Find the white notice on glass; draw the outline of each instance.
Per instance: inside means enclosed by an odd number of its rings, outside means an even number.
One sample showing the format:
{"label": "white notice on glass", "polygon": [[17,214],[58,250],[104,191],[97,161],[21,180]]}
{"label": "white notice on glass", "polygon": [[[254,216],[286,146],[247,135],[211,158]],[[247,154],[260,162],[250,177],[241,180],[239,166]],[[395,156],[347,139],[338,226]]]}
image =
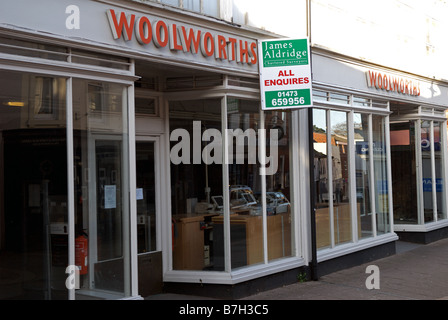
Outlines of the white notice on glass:
{"label": "white notice on glass", "polygon": [[137,188],[136,191],[136,200],[143,200],[143,188]]}
{"label": "white notice on glass", "polygon": [[109,209],[116,208],[116,185],[105,185],[104,188],[104,193],[105,203],[104,205],[105,209]]}

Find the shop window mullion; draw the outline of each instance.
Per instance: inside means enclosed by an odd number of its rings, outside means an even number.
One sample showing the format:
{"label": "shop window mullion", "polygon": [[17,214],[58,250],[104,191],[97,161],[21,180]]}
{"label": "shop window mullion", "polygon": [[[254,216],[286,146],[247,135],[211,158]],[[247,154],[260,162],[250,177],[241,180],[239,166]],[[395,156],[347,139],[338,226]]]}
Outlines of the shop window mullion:
{"label": "shop window mullion", "polygon": [[[131,259],[130,254],[130,225],[129,223],[130,213],[126,214],[126,209],[121,217],[122,221],[122,244],[124,249],[122,254],[124,262],[123,265],[124,296],[130,296],[130,284],[131,280],[130,273],[130,263]],[[121,163],[122,177],[124,181],[129,181],[129,156],[128,152],[130,152],[127,136],[128,133],[124,130],[122,134],[122,144],[123,151],[121,157],[122,165]],[[127,95],[128,91],[127,87],[122,87],[122,114],[126,116],[128,107]],[[130,209],[130,204],[129,197],[123,197],[123,208],[127,208]],[[123,194],[131,196],[129,185],[125,183],[123,186]],[[122,124],[123,128],[128,128],[129,123],[127,118],[123,115]],[[135,192],[135,188],[133,188],[133,192]]]}
{"label": "shop window mullion", "polygon": [[368,124],[369,132],[368,130],[369,138],[368,148],[369,162],[369,168],[371,180],[369,181],[370,185],[370,191],[371,189],[370,196],[372,225],[372,233],[374,238],[377,234],[376,217],[377,214],[376,209],[376,203],[375,199],[376,195],[375,184],[374,159],[373,144],[373,125],[372,114],[369,114],[368,120]]}
{"label": "shop window mullion", "polygon": [[330,110],[326,110],[327,124],[327,155],[328,180],[328,201],[329,205],[330,225],[330,244],[331,248],[335,248],[335,236],[334,215],[333,192],[333,177],[332,148],[331,143],[332,139],[331,134],[331,127]]}
{"label": "shop window mullion", "polygon": [[[222,137],[222,155],[224,159],[222,166],[223,197],[223,217],[224,251],[224,271],[230,273],[231,271],[231,253],[230,214],[229,177],[229,171],[228,167],[229,159],[229,140],[227,134],[223,134]],[[221,100],[221,112],[222,132],[225,132],[228,127],[227,112],[227,96],[225,95]]]}
{"label": "shop window mullion", "polygon": [[[262,219],[263,241],[263,260],[266,265],[268,262],[267,226],[267,222],[266,187],[266,165],[265,161],[262,161],[260,170],[262,170],[261,189],[262,213]],[[258,151],[260,156],[266,155],[266,141],[265,120],[265,116],[264,111],[260,110],[260,129],[263,134],[258,137],[263,141],[259,146],[260,149]]]}
{"label": "shop window mullion", "polygon": [[416,173],[417,197],[418,219],[418,224],[422,224],[424,221],[424,211],[423,188],[423,174],[422,163],[421,140],[421,121],[416,119],[415,124],[415,145],[416,167]]}
{"label": "shop window mullion", "polygon": [[356,185],[356,181],[355,148],[353,142],[355,141],[354,136],[354,112],[353,110],[348,113],[348,131],[347,129],[348,137],[347,142],[348,154],[348,171],[349,177],[348,177],[350,189],[349,195],[352,225],[352,239],[354,243],[358,242],[358,232],[359,234],[357,219],[357,208]]}
{"label": "shop window mullion", "polygon": [[[290,157],[290,162],[292,165],[291,170],[292,174],[291,195],[292,210],[293,214],[291,216],[293,227],[292,231],[293,235],[291,239],[293,248],[292,255],[296,257],[300,257],[304,256],[299,236],[300,234],[300,223],[301,219],[305,218],[305,214],[301,215],[299,214],[300,206],[295,205],[301,201],[300,194],[306,193],[307,188],[303,186],[310,184],[306,184],[307,179],[300,179],[302,175],[304,178],[306,174],[301,175],[302,173],[300,170],[304,168],[302,156],[301,156],[299,151],[301,142],[299,138],[300,136],[300,128],[301,120],[300,111],[293,111],[291,120],[292,134],[291,132],[292,141],[289,147]],[[310,187],[310,193],[314,190]],[[302,208],[308,208],[305,204]],[[293,159],[297,159],[297,161],[293,161]],[[303,190],[303,193],[298,191]],[[309,133],[306,127],[307,133]],[[310,147],[309,150],[313,150]],[[305,138],[306,134],[303,135]]]}
{"label": "shop window mullion", "polygon": [[442,183],[443,191],[442,201],[443,205],[443,214],[442,219],[446,219],[447,218],[447,214],[448,208],[447,209],[448,193],[448,148],[446,147],[447,139],[447,130],[444,130],[444,128],[447,128],[447,122],[446,120],[442,122],[439,123],[441,124],[440,131],[441,139],[440,146],[441,144],[442,164],[442,169],[443,185]]}
{"label": "shop window mullion", "polygon": [[390,133],[390,127],[389,116],[385,116],[385,126],[386,144],[387,174],[387,191],[388,197],[389,219],[389,223],[391,227],[390,230],[391,232],[393,229],[394,220],[393,213],[393,201],[392,178],[391,160]]}
{"label": "shop window mullion", "polygon": [[[75,182],[74,175],[74,159],[73,126],[73,117],[72,78],[67,78],[66,85],[66,116],[67,162],[67,194],[68,226],[68,266],[75,266],[75,217],[74,182]],[[68,300],[75,300],[75,288],[68,288]]]}
{"label": "shop window mullion", "polygon": [[432,119],[430,122],[430,149],[431,171],[432,193],[433,216],[433,221],[437,223],[437,185],[436,181],[435,162],[435,156],[434,137],[435,139],[434,130],[434,122]]}
{"label": "shop window mullion", "polygon": [[[135,157],[136,153],[135,130],[135,107],[134,103],[135,99],[135,95],[134,86],[129,86],[127,91],[128,117],[129,139],[129,147],[128,145],[129,153],[129,181],[131,201],[129,218],[130,220],[130,225],[129,229],[130,233],[130,262],[131,274],[130,272],[131,280],[131,295],[133,296],[138,295],[138,270],[137,251],[138,253],[137,244],[137,202],[136,197],[137,190],[136,165],[136,161]],[[132,60],[132,72],[134,72],[134,64]],[[160,242],[157,238],[157,246],[160,246]],[[157,232],[158,237],[161,232]]]}

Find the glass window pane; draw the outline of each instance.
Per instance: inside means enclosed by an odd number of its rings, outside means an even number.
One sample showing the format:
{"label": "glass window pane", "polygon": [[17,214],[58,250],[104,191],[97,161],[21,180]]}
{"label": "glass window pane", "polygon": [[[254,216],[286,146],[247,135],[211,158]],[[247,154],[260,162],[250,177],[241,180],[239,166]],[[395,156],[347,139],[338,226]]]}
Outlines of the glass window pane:
{"label": "glass window pane", "polygon": [[432,194],[433,190],[432,185],[432,177],[431,154],[431,144],[432,138],[431,125],[431,121],[421,121],[421,143],[422,165],[422,170],[423,196],[424,218],[424,222],[430,222],[434,220],[433,205]]}
{"label": "glass window pane", "polygon": [[390,128],[391,156],[392,181],[393,185],[394,217],[394,223],[399,224],[418,224],[417,191],[416,160],[415,127],[415,121],[399,123],[391,123]]}
{"label": "glass window pane", "polygon": [[316,228],[317,248],[323,248],[331,246],[330,229],[329,194],[328,168],[327,143],[327,119],[325,110],[317,109],[313,109],[313,119],[314,163],[315,196],[316,202]]}
{"label": "glass window pane", "polygon": [[354,96],[353,99],[353,104],[354,106],[365,107],[370,107],[371,103],[370,104],[371,100],[370,99],[358,97]]}
{"label": "glass window pane", "polygon": [[440,131],[443,126],[443,122],[434,121],[434,138],[435,160],[436,186],[437,207],[437,211],[438,219],[446,219],[446,203],[447,199],[443,196],[444,194],[444,169],[443,165],[444,161],[442,145],[446,145],[442,139],[442,132]]}
{"label": "glass window pane", "polygon": [[169,107],[169,116],[171,148],[171,193],[173,260],[173,269],[178,270],[224,270],[224,248],[223,209],[222,155],[221,124],[221,99],[206,99],[202,100],[180,101],[171,101]]}
{"label": "glass window pane", "polygon": [[104,82],[92,82],[87,80],[73,79],[73,107],[75,182],[75,218],[76,240],[87,237],[89,243],[87,259],[78,259],[77,264],[81,264],[86,269],[80,273],[80,288],[87,290],[108,290],[124,296],[130,295],[130,275],[124,270],[129,270],[129,203],[129,175],[127,146],[128,142],[127,113],[127,87],[123,85]]}
{"label": "glass window pane", "polygon": [[31,57],[47,59],[59,61],[67,61],[68,53],[66,48],[52,45],[48,44],[44,44],[5,37],[0,37],[0,52],[8,54],[14,54]]}
{"label": "glass window pane", "polygon": [[200,12],[201,10],[200,0],[183,0],[183,8],[186,9],[197,12]]}
{"label": "glass window pane", "polygon": [[[38,300],[49,299],[56,300],[69,298],[65,284],[68,261],[67,168],[66,109],[66,80],[62,78],[0,70],[0,284],[0,299],[9,300]],[[51,114],[52,117],[38,117]]]}
{"label": "glass window pane", "polygon": [[352,223],[350,205],[349,167],[348,158],[348,143],[347,113],[338,111],[330,111],[331,131],[332,178],[333,189],[333,193],[332,197],[333,201],[334,227],[334,233],[335,244],[352,241]]}
{"label": "glass window pane", "polygon": [[313,100],[320,101],[328,101],[328,93],[324,91],[314,90],[313,91]]}
{"label": "glass window pane", "polygon": [[162,3],[174,6],[179,7],[180,4],[179,3],[180,0],[161,0]]}
{"label": "glass window pane", "polygon": [[349,104],[349,96],[347,95],[339,94],[330,92],[329,97],[329,101],[334,103],[343,104]]}
{"label": "glass window pane", "polygon": [[230,190],[229,195],[230,199],[231,243],[231,267],[235,268],[264,262],[262,218],[262,207],[261,202],[257,200],[261,192],[261,182],[263,178],[260,174],[260,166],[257,160],[257,132],[260,119],[260,106],[258,101],[253,101],[229,98],[227,104],[233,106],[227,116],[229,133],[229,161],[228,165]]}
{"label": "glass window pane", "polygon": [[129,70],[130,64],[128,59],[110,55],[105,54],[95,53],[87,51],[73,49],[71,52],[71,62],[76,63],[102,67],[118,69],[123,70]]}
{"label": "glass window pane", "polygon": [[[274,112],[265,112],[265,127],[267,131],[267,151],[266,155],[270,157],[276,157],[276,170],[272,170],[272,174],[266,175],[266,193],[267,215],[267,226],[268,260],[272,260],[292,255],[292,232],[291,205],[290,201],[291,197],[292,173],[291,175],[292,167],[290,159],[292,155],[290,151],[291,132],[290,128],[291,122],[291,112],[286,112],[276,111]],[[278,138],[277,149],[271,147],[271,138],[275,142],[274,130],[277,130]]]}
{"label": "glass window pane", "polygon": [[215,17],[219,17],[219,0],[202,0],[203,12],[205,14],[210,15]]}
{"label": "glass window pane", "polygon": [[157,249],[156,242],[156,192],[155,188],[156,184],[155,173],[155,157],[154,142],[137,141],[136,146],[136,166],[137,198],[137,225],[138,253],[142,253],[154,251]]}
{"label": "glass window pane", "polygon": [[373,149],[374,180],[375,190],[375,201],[376,213],[377,235],[390,232],[389,213],[388,190],[387,165],[386,148],[385,125],[385,120],[384,116],[374,115],[372,117]]}
{"label": "glass window pane", "polygon": [[137,97],[135,99],[135,113],[138,115],[156,115],[157,113],[157,101],[155,98]]}
{"label": "glass window pane", "polygon": [[371,177],[369,143],[369,114],[354,113],[354,134],[356,153],[355,151],[356,189],[357,209],[358,223],[360,224],[359,233],[359,237],[362,238],[373,236],[372,213],[370,199],[371,194],[370,187]]}

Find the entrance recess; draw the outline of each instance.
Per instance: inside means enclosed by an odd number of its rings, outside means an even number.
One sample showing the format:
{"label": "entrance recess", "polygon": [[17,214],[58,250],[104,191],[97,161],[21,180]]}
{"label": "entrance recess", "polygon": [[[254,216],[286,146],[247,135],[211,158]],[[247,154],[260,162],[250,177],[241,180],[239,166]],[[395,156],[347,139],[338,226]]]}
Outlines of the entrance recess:
{"label": "entrance recess", "polygon": [[160,211],[158,198],[160,189],[158,187],[159,179],[157,179],[158,166],[157,159],[159,142],[158,138],[146,137],[138,137],[136,143],[136,174],[137,190],[136,194],[137,208],[137,233],[139,294],[143,297],[153,294],[160,293],[162,289],[162,255],[159,244],[158,235],[158,229],[159,222],[158,215]]}

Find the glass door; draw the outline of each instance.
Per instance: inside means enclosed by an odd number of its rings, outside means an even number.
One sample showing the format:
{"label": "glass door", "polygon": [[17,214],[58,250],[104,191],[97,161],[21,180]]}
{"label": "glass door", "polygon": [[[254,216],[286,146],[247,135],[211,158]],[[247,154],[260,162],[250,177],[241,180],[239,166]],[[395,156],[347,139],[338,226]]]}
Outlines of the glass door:
{"label": "glass door", "polygon": [[159,207],[158,171],[159,172],[157,159],[158,151],[158,138],[146,137],[138,137],[136,143],[136,180],[137,188],[136,192],[137,210],[137,238],[138,264],[139,294],[143,297],[161,292],[163,283],[162,276],[162,254],[160,250],[158,226],[160,223],[158,213],[160,212]]}
{"label": "glass door", "polygon": [[136,170],[137,190],[136,194],[137,206],[137,219],[138,241],[138,254],[145,253],[157,250],[156,241],[156,190],[155,167],[155,159],[154,155],[155,151],[155,141],[136,141]]}

